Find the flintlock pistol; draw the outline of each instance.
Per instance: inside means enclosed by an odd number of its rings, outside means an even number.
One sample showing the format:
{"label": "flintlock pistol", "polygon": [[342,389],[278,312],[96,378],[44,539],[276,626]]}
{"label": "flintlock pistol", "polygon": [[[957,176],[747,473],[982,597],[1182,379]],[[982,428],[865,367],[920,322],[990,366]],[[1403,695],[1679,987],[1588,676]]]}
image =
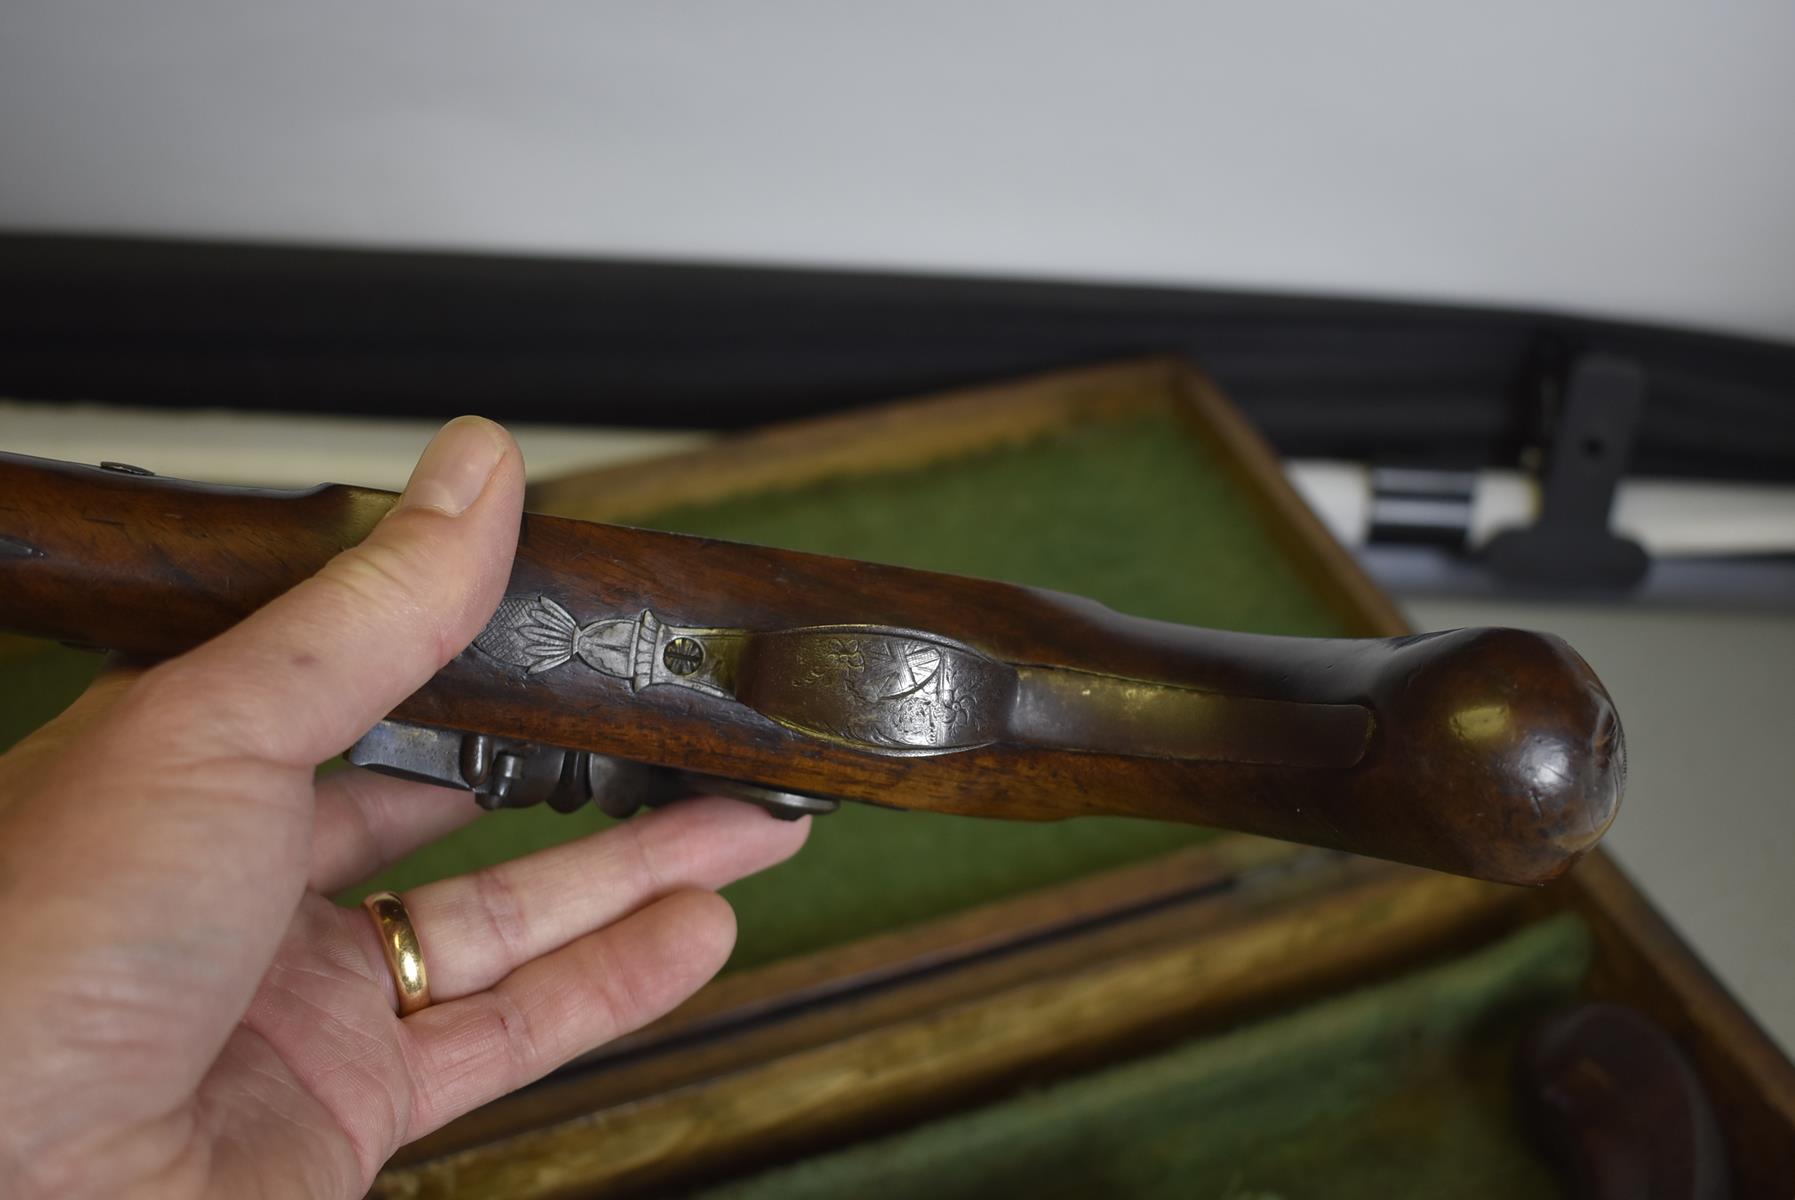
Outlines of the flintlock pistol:
{"label": "flintlock pistol", "polygon": [[[1102,814],[1203,823],[1514,884],[1550,881],[1596,843],[1615,815],[1626,774],[1622,729],[1606,689],[1560,638],[1510,629],[1468,629],[1388,639],[1310,639],[1215,631],[1121,615],[1091,600],[1029,587],[611,525],[526,514],[507,594],[475,642],[345,754],[351,763],[469,791],[488,809],[545,803],[567,812],[591,800],[612,816],[699,791],[738,795],[785,817],[832,811],[841,800],[993,818],[1050,819]],[[0,454],[0,628],[147,657],[173,656],[219,633],[362,539],[396,499],[392,493],[333,484],[294,492],[202,485],[108,462],[99,468]]]}

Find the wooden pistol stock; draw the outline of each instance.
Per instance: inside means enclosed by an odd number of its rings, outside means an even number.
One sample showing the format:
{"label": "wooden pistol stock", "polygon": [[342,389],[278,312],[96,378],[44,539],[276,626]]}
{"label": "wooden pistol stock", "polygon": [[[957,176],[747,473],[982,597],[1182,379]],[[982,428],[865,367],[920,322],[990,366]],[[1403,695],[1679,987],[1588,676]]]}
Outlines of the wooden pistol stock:
{"label": "wooden pistol stock", "polygon": [[[507,594],[480,637],[348,754],[352,762],[472,790],[487,807],[595,802],[618,815],[692,789],[726,789],[785,815],[828,811],[839,799],[1012,820],[1113,814],[1215,825],[1509,883],[1540,884],[1558,875],[1599,840],[1618,808],[1626,771],[1622,730],[1611,699],[1587,665],[1558,637],[1507,629],[1471,629],[1391,639],[1305,639],[1222,632],[1122,616],[1092,601],[1026,587],[679,535],[527,514]],[[0,629],[151,657],[173,656],[220,632],[361,540],[391,505],[393,494],[338,485],[288,492],[196,485],[109,464],[102,469],[0,454]]]}

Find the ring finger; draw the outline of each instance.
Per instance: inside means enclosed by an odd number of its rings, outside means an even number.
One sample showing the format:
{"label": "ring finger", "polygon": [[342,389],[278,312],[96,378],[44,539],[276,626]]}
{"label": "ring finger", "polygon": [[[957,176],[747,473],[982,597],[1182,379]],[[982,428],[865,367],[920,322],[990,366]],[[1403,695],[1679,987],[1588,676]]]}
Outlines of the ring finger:
{"label": "ring finger", "polygon": [[[439,1003],[486,990],[518,968],[619,919],[662,896],[693,888],[712,890],[787,858],[802,845],[809,823],[773,820],[759,809],[732,799],[687,800],[633,819],[602,832],[473,873],[417,887],[402,896],[428,970],[432,1000]],[[360,910],[344,910],[344,918],[356,922],[373,967],[391,982],[372,922]]]}

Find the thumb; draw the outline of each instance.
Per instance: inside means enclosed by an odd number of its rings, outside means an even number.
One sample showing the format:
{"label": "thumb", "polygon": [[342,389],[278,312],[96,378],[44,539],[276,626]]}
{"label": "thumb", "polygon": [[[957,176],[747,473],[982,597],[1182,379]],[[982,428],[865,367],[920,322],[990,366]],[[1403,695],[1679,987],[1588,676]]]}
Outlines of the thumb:
{"label": "thumb", "polygon": [[143,686],[159,711],[183,713],[182,729],[166,731],[177,742],[202,735],[208,744],[189,747],[205,757],[244,757],[306,769],[340,752],[430,678],[477,635],[501,599],[516,546],[524,490],[521,456],[503,428],[482,418],[464,417],[448,423],[428,446],[394,508],[361,544],[335,557],[324,569],[212,641],[150,673]]}

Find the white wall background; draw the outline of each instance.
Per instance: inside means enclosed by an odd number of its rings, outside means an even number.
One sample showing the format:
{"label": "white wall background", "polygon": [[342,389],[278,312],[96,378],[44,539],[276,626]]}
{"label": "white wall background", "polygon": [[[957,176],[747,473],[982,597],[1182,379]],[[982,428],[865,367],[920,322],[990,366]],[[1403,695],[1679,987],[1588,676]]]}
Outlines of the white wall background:
{"label": "white wall background", "polygon": [[1283,288],[1483,301],[1621,314],[1795,339],[1795,4],[1787,0],[1477,0],[1210,0],[1203,2],[598,3],[593,0],[315,0],[277,5],[218,0],[6,0],[0,11],[0,227],[883,266]]}

